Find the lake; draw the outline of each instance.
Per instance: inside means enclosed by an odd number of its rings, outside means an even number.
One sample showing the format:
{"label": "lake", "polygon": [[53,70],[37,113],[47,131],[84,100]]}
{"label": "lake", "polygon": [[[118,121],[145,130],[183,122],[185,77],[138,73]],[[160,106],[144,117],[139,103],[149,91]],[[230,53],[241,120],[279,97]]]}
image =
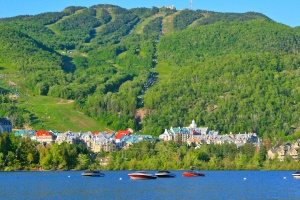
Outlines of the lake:
{"label": "lake", "polygon": [[[100,199],[179,199],[261,199],[300,199],[300,179],[294,179],[291,174],[296,171],[200,171],[205,173],[205,177],[198,177],[188,178],[182,177],[182,171],[172,171],[178,177],[165,179],[160,178],[153,180],[131,180],[127,174],[134,171],[103,171],[106,177],[81,177],[82,171],[46,171],[44,172],[0,172],[0,199]],[[154,173],[157,171],[150,171],[149,172]]]}

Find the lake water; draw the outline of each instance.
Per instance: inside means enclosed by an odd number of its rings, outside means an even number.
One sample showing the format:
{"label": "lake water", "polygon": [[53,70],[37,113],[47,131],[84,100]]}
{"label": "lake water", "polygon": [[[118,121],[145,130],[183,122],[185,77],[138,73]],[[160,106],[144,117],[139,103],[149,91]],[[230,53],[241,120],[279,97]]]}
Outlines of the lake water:
{"label": "lake water", "polygon": [[[177,175],[176,178],[148,180],[130,180],[127,174],[134,171],[103,171],[106,177],[81,177],[82,171],[50,171],[48,172],[0,172],[0,199],[103,199],[182,199],[252,199],[300,199],[300,179],[295,179],[291,176],[294,171],[200,171],[205,173],[205,177],[198,177],[188,178],[182,177],[182,171],[171,171]],[[157,171],[148,171],[154,173]]]}

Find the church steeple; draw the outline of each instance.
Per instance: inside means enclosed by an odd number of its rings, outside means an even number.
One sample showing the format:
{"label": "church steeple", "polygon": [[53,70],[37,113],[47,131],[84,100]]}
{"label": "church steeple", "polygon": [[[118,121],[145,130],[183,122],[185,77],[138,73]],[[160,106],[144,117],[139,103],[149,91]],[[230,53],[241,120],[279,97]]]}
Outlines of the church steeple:
{"label": "church steeple", "polygon": [[190,128],[195,128],[193,129],[197,128],[197,124],[196,124],[194,119],[193,118],[191,125],[190,123]]}

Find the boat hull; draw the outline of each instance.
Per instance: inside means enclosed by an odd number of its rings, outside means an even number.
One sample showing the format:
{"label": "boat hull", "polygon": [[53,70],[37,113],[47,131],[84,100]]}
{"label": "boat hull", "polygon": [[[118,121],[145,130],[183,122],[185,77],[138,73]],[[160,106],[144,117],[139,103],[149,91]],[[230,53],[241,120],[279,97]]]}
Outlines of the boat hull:
{"label": "boat hull", "polygon": [[161,170],[156,173],[154,174],[159,178],[173,178],[177,176],[169,171],[165,170]]}
{"label": "boat hull", "polygon": [[105,174],[98,171],[85,171],[87,172],[83,172],[81,175],[84,177],[101,177],[105,176]]}
{"label": "boat hull", "polygon": [[158,177],[156,176],[151,174],[145,173],[132,173],[127,175],[131,178],[129,179],[136,180],[142,180],[155,179]]}
{"label": "boat hull", "polygon": [[194,177],[205,176],[203,173],[195,172],[185,172],[181,175],[184,177]]}
{"label": "boat hull", "polygon": [[160,175],[156,174],[157,177],[160,178],[173,178],[177,176],[175,175]]}
{"label": "boat hull", "polygon": [[293,173],[293,177],[297,179],[300,179],[300,175],[298,174],[294,175]]}
{"label": "boat hull", "polygon": [[103,177],[106,175],[102,174],[82,174],[82,176],[87,177]]}
{"label": "boat hull", "polygon": [[295,178],[300,179],[300,171],[298,171],[294,173],[291,175]]}

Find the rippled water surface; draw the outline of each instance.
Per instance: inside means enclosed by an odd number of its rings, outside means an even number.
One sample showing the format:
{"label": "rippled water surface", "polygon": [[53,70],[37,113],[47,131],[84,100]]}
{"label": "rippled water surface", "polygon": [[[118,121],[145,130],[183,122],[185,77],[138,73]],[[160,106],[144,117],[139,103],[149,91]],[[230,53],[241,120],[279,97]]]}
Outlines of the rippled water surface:
{"label": "rippled water surface", "polygon": [[[133,171],[103,171],[106,177],[81,177],[82,171],[50,171],[48,172],[0,172],[0,199],[100,199],[201,199],[296,199],[300,199],[300,179],[295,179],[291,176],[294,171],[200,171],[205,173],[205,177],[186,178],[182,177],[182,171],[171,171],[177,175],[176,178],[148,180],[130,180],[127,174]],[[149,172],[154,173],[157,171],[150,171]]]}

